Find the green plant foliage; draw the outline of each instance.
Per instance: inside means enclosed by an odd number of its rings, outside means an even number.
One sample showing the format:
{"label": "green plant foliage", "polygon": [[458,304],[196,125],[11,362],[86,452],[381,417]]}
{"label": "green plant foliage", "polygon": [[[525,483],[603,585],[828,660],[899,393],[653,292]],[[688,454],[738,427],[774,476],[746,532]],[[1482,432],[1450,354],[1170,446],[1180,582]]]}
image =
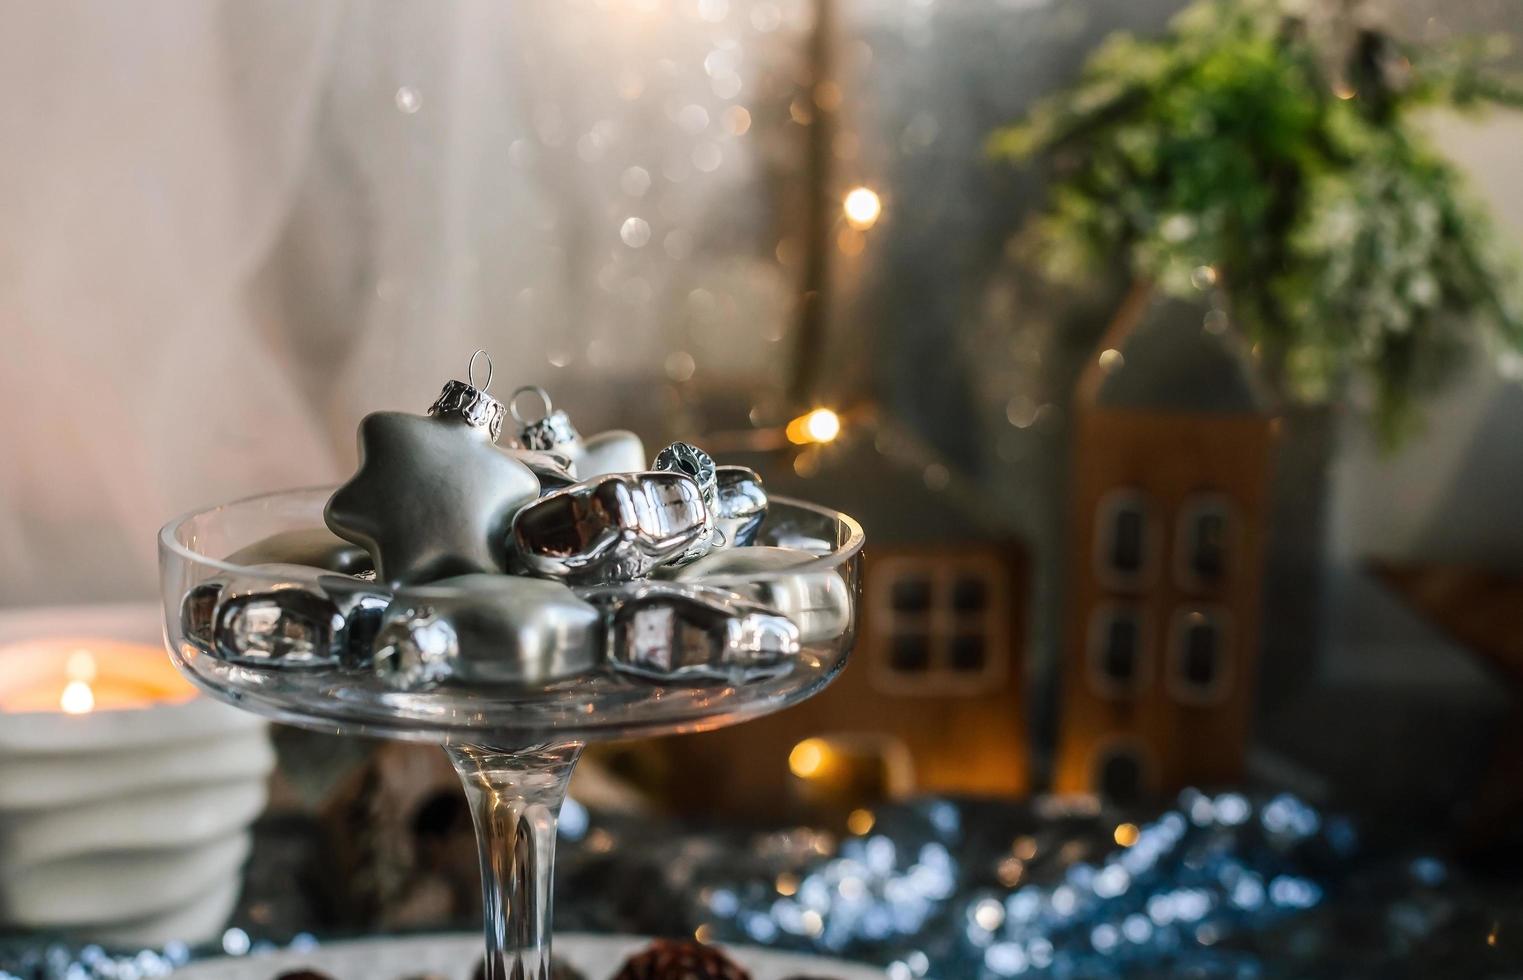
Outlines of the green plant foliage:
{"label": "green plant foliage", "polygon": [[1375,393],[1376,424],[1390,443],[1412,427],[1417,397],[1441,381],[1467,343],[1480,338],[1513,352],[1523,348],[1523,304],[1510,256],[1483,213],[1465,196],[1462,179],[1432,146],[1413,114],[1431,106],[1523,105],[1518,93],[1486,70],[1500,50],[1488,40],[1422,50],[1369,30],[1352,32],[1347,51],[1331,59],[1314,26],[1287,12],[1281,0],[1204,0],[1182,11],[1161,41],[1115,34],[1092,54],[1077,86],[1039,105],[1024,121],[995,133],[990,144],[995,157],[1012,162],[1040,158],[1052,168],[1051,201],[1023,236],[1053,276],[1072,281],[1115,267],[1171,293],[1194,293],[1207,281],[1226,289],[1234,320],[1259,353],[1267,376],[1285,396],[1314,402],[1335,397],[1349,380],[1365,380]]}

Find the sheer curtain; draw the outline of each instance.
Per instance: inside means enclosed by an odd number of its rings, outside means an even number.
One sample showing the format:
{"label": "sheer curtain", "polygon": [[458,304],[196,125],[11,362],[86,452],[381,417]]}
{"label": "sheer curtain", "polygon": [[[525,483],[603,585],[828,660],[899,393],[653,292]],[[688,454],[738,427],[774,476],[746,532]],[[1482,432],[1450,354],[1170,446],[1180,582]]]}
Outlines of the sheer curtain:
{"label": "sheer curtain", "polygon": [[575,2],[342,3],[335,0],[137,4],[3,0],[0,16],[0,400],[0,605],[151,596],[155,585],[153,531],[171,515],[194,506],[281,486],[336,480],[352,465],[354,421],[373,408],[423,408],[478,345],[496,355],[497,389],[534,381],[575,396],[591,429],[625,415],[609,392],[654,382],[673,350],[691,351],[701,373],[749,385],[772,369],[791,301],[791,277],[777,259],[769,196],[790,154],[759,126],[769,92],[793,84],[791,60],[807,21],[802,4]]}

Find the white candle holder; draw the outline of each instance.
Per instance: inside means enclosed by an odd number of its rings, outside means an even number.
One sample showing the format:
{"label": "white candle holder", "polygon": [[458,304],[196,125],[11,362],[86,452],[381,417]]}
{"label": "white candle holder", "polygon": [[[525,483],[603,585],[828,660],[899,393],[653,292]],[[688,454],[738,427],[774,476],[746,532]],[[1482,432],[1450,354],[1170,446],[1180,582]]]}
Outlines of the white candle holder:
{"label": "white candle holder", "polygon": [[55,931],[98,942],[153,946],[173,940],[195,943],[217,936],[234,908],[250,846],[249,824],[264,810],[274,757],[264,721],[199,694],[179,677],[162,650],[161,612],[155,606],[92,606],[0,612],[0,924],[7,928]]}

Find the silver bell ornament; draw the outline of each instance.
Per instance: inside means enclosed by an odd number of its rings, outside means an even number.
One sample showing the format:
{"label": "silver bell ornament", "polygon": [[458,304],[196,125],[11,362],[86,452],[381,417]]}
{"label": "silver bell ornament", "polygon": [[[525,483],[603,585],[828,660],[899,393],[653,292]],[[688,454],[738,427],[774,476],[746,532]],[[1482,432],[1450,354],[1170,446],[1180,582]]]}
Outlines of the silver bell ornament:
{"label": "silver bell ornament", "polygon": [[836,569],[782,574],[818,560],[816,555],[796,549],[764,546],[753,546],[735,549],[718,550],[682,568],[661,571],[671,581],[697,584],[713,578],[716,586],[731,590],[785,615],[798,626],[802,643],[819,643],[835,639],[851,628],[852,603],[851,588]]}
{"label": "silver bell ornament", "polygon": [[[655,458],[651,469],[661,472],[679,473],[692,479],[696,484],[705,507],[713,518],[716,512],[717,498],[717,468],[712,457],[702,450],[686,442],[675,442],[660,451]],[[707,553],[715,544],[717,525],[710,533],[694,541],[690,547],[673,561],[677,564],[689,562]]]}
{"label": "silver bell ornament", "polygon": [[400,587],[468,573],[505,571],[508,564],[507,535],[518,508],[539,497],[539,482],[529,467],[494,446],[506,412],[503,404],[484,392],[490,381],[490,357],[486,382],[478,389],[473,374],[477,352],[472,358],[471,382],[448,381],[426,417],[400,412],[377,412],[363,418],[358,429],[360,465],[353,477],[335,492],[324,511],[327,525],[337,536],[365,547],[375,561],[378,580]]}
{"label": "silver bell ornament", "polygon": [[[212,612],[210,651],[221,660],[242,666],[268,668],[321,668],[353,665],[356,646],[367,649],[380,615],[390,602],[389,591],[349,576],[320,575],[315,583],[308,581],[314,569],[305,566],[272,564],[252,566],[248,575],[229,575],[219,581],[209,581],[191,592],[182,606],[182,616],[196,607],[213,587],[218,595]],[[205,629],[197,624],[197,636]]]}
{"label": "silver bell ornament", "polygon": [[727,590],[664,582],[645,582],[581,589],[582,596],[608,610],[606,661],[614,670],[652,680],[738,684],[778,676],[791,671],[800,648],[799,630],[786,616]]}
{"label": "silver bell ornament", "polygon": [[[582,454],[584,446],[581,438],[566,412],[554,408],[549,394],[542,386],[526,385],[516,389],[508,401],[508,409],[517,426],[515,445],[526,450],[555,453],[571,461],[571,470],[576,473],[576,462]],[[525,395],[534,395],[542,403],[542,410],[539,414],[521,412],[519,406]]]}
{"label": "silver bell ornament", "polygon": [[345,575],[357,575],[375,570],[369,552],[365,548],[338,537],[325,526],[281,532],[258,541],[228,555],[225,561],[242,566],[273,563],[310,566]]}
{"label": "silver bell ornament", "polygon": [[[634,433],[624,430],[608,430],[583,439],[565,412],[554,408],[548,392],[540,386],[529,385],[516,389],[507,406],[517,426],[515,444],[523,450],[551,453],[567,460],[567,468],[577,480],[586,480],[612,473],[642,472],[647,466],[643,442]],[[541,401],[542,409],[537,413],[521,411],[520,405],[529,394]]]}
{"label": "silver bell ornament", "polygon": [[602,649],[602,614],[559,582],[511,576],[476,574],[400,589],[375,638],[371,668],[386,685],[401,690],[424,690],[448,681],[484,685],[540,685],[590,672],[598,667]]}
{"label": "silver bell ornament", "polygon": [[649,472],[607,475],[552,493],[521,509],[513,525],[513,539],[520,558],[533,574],[587,583],[619,581],[643,577],[659,565],[674,561],[713,535],[713,520],[693,480],[679,473]]}
{"label": "silver bell ornament", "polygon": [[712,505],[717,531],[713,547],[720,549],[751,546],[766,515],[768,497],[759,474],[747,467],[736,465],[716,466],[716,481],[715,498]]}

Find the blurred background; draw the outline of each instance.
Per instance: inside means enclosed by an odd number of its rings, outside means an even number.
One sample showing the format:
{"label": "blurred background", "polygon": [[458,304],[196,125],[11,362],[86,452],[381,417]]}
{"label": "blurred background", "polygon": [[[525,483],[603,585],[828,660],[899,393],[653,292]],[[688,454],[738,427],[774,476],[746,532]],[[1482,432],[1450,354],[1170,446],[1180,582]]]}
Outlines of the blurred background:
{"label": "blurred background", "polygon": [[[1329,975],[1512,975],[1523,968],[1520,816],[1523,812],[1523,317],[1520,75],[1523,10],[1510,3],[1103,0],[452,0],[442,3],[4,4],[0,54],[0,415],[0,602],[13,623],[151,603],[158,590],[154,534],[175,513],[272,489],[339,482],[355,465],[354,423],[373,409],[422,410],[479,346],[494,356],[498,392],[542,384],[585,432],[630,427],[654,447],[681,438],[762,472],[770,488],[845,509],[868,529],[861,626],[851,665],[830,691],[797,709],[719,734],[599,748],[579,775],[560,906],[566,925],[701,935],[851,953],[911,976],[1106,975]],[[428,752],[277,730],[269,795],[224,941],[471,924],[477,871],[454,775]],[[816,832],[840,843],[893,842],[875,908],[904,911],[909,881],[945,870],[892,925],[793,895],[851,853],[812,844]],[[6,913],[23,952],[71,921],[32,921],[15,842]],[[1144,835],[1162,855],[1113,895],[1091,880]],[[1193,892],[1214,896],[1199,923],[1147,901]],[[1018,933],[1022,894],[1045,903],[1040,934]]]}

